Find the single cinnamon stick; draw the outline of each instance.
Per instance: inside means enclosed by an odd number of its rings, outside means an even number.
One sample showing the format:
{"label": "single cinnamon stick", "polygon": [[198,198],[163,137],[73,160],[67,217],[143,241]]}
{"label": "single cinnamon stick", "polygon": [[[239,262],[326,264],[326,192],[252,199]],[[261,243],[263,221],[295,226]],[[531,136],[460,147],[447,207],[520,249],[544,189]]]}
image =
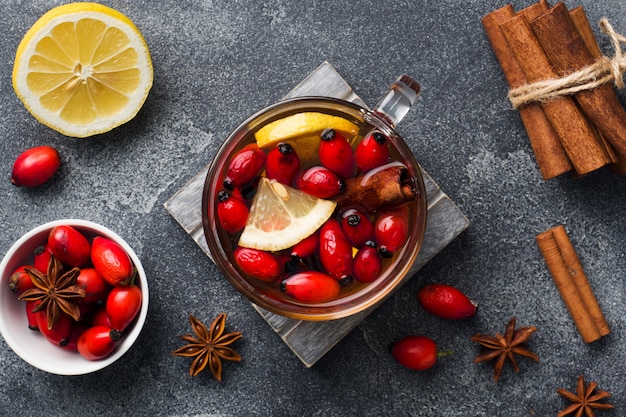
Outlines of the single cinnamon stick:
{"label": "single cinnamon stick", "polygon": [[[567,155],[578,174],[584,175],[612,162],[593,127],[571,97],[560,97],[543,103],[543,109],[555,130]],[[541,46],[537,40],[525,16],[521,14],[513,17],[499,26],[503,33],[529,83],[557,77]],[[545,13],[533,21],[542,19]]]}
{"label": "single cinnamon stick", "polygon": [[[519,113],[529,139],[539,169],[544,179],[550,179],[562,174],[571,170],[572,166],[563,149],[558,136],[539,103],[530,103],[519,108]],[[528,82],[504,36],[500,30],[499,25],[516,14],[511,4],[487,14],[482,20],[483,26],[510,88],[516,88]]]}
{"label": "single cinnamon stick", "polygon": [[405,165],[396,162],[392,162],[381,167],[373,169],[366,174],[353,178],[345,179],[345,190],[333,198],[338,204],[343,205],[347,204],[358,205],[370,211],[375,211],[384,208],[388,208],[398,206],[404,203],[415,200],[418,196],[416,186]]}
{"label": "single cinnamon stick", "polygon": [[[595,60],[574,24],[564,3],[560,2],[536,19],[532,21],[531,26],[538,40],[555,69],[560,76],[566,75],[593,64]],[[619,154],[626,157],[626,112],[614,93],[612,85],[604,84],[593,89],[580,91],[574,94],[576,100],[585,113]]]}
{"label": "single cinnamon stick", "polygon": [[[569,12],[573,22],[581,36],[590,53],[594,59],[600,59],[602,54],[586,15],[584,8],[581,5],[570,10]],[[610,144],[605,142],[605,146],[614,163],[612,167],[613,172],[619,174],[626,174],[626,157],[619,154],[614,151]],[[611,89],[611,90],[615,96],[615,91]]]}
{"label": "single cinnamon stick", "polygon": [[536,237],[536,241],[559,292],[584,342],[590,343],[610,333],[610,329],[606,321],[573,246],[563,226],[559,225],[541,233]]}

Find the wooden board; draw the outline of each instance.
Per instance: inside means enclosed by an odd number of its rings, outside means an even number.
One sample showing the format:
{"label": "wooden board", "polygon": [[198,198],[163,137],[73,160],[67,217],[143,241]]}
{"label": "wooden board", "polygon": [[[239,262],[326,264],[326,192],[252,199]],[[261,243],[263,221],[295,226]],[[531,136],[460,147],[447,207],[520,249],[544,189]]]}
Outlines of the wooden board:
{"label": "wooden board", "polygon": [[[272,328],[293,351],[306,367],[310,367],[323,356],[376,308],[375,306],[354,316],[337,320],[322,322],[303,321],[291,319],[272,313],[253,304],[253,306]],[[469,226],[469,220],[423,169],[428,201],[428,214],[424,242],[416,260],[405,280],[409,279],[431,259]],[[201,212],[201,199],[203,186],[208,169],[208,164],[163,205],[166,209],[210,258],[208,247],[203,234]],[[284,98],[303,96],[328,96],[355,102],[364,107],[366,106],[347,83],[328,62],[324,62]]]}

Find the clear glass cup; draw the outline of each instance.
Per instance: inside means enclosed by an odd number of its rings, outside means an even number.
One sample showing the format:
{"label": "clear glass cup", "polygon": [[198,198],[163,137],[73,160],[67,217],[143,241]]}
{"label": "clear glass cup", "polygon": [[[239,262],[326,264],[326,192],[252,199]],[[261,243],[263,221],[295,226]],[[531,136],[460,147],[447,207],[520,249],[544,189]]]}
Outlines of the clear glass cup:
{"label": "clear glass cup", "polygon": [[[420,167],[406,143],[395,131],[395,127],[407,113],[419,94],[419,85],[407,75],[397,79],[376,106],[370,110],[353,103],[338,99],[323,97],[304,97],[285,100],[265,108],[248,118],[232,132],[217,152],[209,168],[203,189],[202,204],[202,220],[204,233],[212,259],[232,285],[251,302],[271,312],[295,319],[316,321],[338,319],[358,313],[381,302],[402,282],[416,258],[422,243],[426,224],[427,210],[427,198]],[[319,112],[343,117],[360,127],[358,137],[362,138],[375,129],[385,134],[390,142],[393,155],[407,167],[407,174],[402,180],[409,184],[416,196],[415,201],[410,204],[409,237],[404,246],[396,253],[390,266],[375,281],[365,285],[356,285],[349,290],[343,291],[339,298],[328,302],[315,304],[299,302],[258,280],[246,278],[234,264],[233,255],[236,245],[221,227],[217,218],[218,192],[223,189],[223,180],[231,157],[239,150],[254,140],[254,133],[267,124],[299,112]]]}

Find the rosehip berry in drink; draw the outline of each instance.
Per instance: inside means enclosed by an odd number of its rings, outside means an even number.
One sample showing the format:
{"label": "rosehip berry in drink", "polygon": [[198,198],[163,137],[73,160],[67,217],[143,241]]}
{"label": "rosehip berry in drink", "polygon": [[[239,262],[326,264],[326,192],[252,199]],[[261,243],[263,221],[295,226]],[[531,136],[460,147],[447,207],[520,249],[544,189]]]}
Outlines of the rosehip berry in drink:
{"label": "rosehip berry in drink", "polygon": [[345,137],[337,132],[333,129],[326,129],[322,132],[319,150],[319,158],[322,165],[336,173],[342,178],[350,178],[354,176],[354,169],[355,165],[354,158],[354,154],[351,146]]}
{"label": "rosehip berry in drink", "polygon": [[12,169],[11,180],[14,185],[28,187],[36,187],[41,185],[48,181],[55,173],[61,165],[61,160],[58,152],[55,148],[48,146],[38,146],[27,150],[21,153],[16,159]]}
{"label": "rosehip berry in drink", "polygon": [[246,185],[257,177],[264,166],[265,162],[265,154],[263,150],[259,148],[255,142],[247,145],[234,155],[229,164],[224,182],[224,187],[229,190]]}
{"label": "rosehip berry in drink", "polygon": [[373,281],[379,277],[382,271],[382,260],[375,246],[365,245],[359,249],[353,261],[353,276],[356,281],[363,283],[368,283]]}
{"label": "rosehip berry in drink", "polygon": [[374,132],[363,139],[357,146],[355,150],[355,162],[357,167],[360,171],[365,172],[377,167],[381,166],[389,162],[389,150],[386,136],[379,132]]}
{"label": "rosehip berry in drink", "polygon": [[300,262],[305,259],[314,255],[317,250],[319,246],[319,230],[304,239],[292,247],[290,255],[293,261]]}
{"label": "rosehip berry in drink", "polygon": [[35,249],[34,254],[33,266],[40,272],[46,275],[50,259],[52,253],[48,244],[47,244],[40,246]]}
{"label": "rosehip berry in drink", "polygon": [[429,284],[419,290],[417,295],[420,305],[427,311],[432,314],[445,319],[455,320],[469,318],[474,316],[477,310],[477,306],[470,298],[457,288],[446,284]]}
{"label": "rosehip berry in drink", "polygon": [[90,261],[91,246],[88,240],[80,231],[69,225],[55,226],[50,233],[47,242],[51,252],[57,260],[66,266],[73,267],[81,267],[86,265]]}
{"label": "rosehip berry in drink", "polygon": [[237,265],[245,274],[262,281],[267,282],[272,282],[278,279],[281,275],[282,271],[282,267],[281,263],[275,255],[270,252],[251,248],[238,247],[234,253],[234,258]]}
{"label": "rosehip berry in drink", "polygon": [[332,277],[319,271],[311,270],[297,273],[282,281],[281,286],[281,291],[292,296],[299,301],[313,303],[321,303],[331,301],[337,298],[341,290],[340,284]]}
{"label": "rosehip berry in drink", "polygon": [[399,363],[407,368],[414,370],[425,370],[430,368],[436,363],[438,356],[436,343],[431,339],[425,336],[408,336],[394,343],[391,350],[392,355]]}
{"label": "rosehip berry in drink", "polygon": [[408,210],[400,209],[396,209],[382,214],[377,220],[375,224],[375,235],[376,241],[379,246],[379,251],[382,257],[387,258],[391,258],[398,249],[402,247],[408,238]]}
{"label": "rosehip berry in drink", "polygon": [[320,198],[330,198],[340,194],[345,188],[345,182],[337,176],[334,172],[325,167],[319,166],[315,166],[306,170],[299,175],[296,182],[297,188],[313,196]]}
{"label": "rosehip berry in drink", "polygon": [[300,163],[299,158],[293,147],[290,144],[281,142],[268,153],[265,166],[266,172],[266,177],[270,179],[274,179],[286,185],[291,185],[300,168]]}
{"label": "rosehip berry in drink", "polygon": [[350,243],[343,232],[339,223],[335,218],[330,218],[320,229],[319,255],[321,264],[326,272],[337,280],[343,285],[349,284],[352,280],[352,265],[353,261],[352,254],[352,247]]}
{"label": "rosehip berry in drink", "polygon": [[222,190],[218,194],[218,200],[217,215],[221,225],[228,233],[236,233],[240,231],[245,227],[249,213],[248,205],[241,199],[232,195],[228,191]]}
{"label": "rosehip berry in drink", "polygon": [[20,295],[27,290],[35,287],[30,276],[26,271],[27,266],[20,266],[13,272],[9,279],[9,283],[8,285],[10,290],[18,295]]}
{"label": "rosehip berry in drink", "polygon": [[354,209],[350,209],[343,213],[341,226],[346,236],[352,245],[357,248],[361,248],[363,246],[369,241],[374,241],[375,237],[374,230],[374,225],[368,217],[361,211]]}

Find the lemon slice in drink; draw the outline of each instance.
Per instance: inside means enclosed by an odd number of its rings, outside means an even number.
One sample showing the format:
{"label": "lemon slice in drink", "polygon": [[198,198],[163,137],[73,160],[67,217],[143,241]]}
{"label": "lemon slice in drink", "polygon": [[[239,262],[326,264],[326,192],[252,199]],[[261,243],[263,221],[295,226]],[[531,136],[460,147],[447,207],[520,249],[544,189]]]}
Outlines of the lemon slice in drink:
{"label": "lemon slice in drink", "polygon": [[142,106],[152,85],[153,72],[150,54],[143,36],[133,23],[123,14],[113,9],[96,3],[78,2],[59,6],[45,13],[27,32],[17,48],[12,77],[14,90],[31,114],[42,123],[63,134],[74,137],[84,137],[106,132],[132,119]]}
{"label": "lemon slice in drink", "polygon": [[344,134],[350,139],[358,133],[358,127],[350,121],[342,117],[319,112],[303,112],[291,115],[281,119],[276,120],[264,126],[255,133],[255,137],[259,147],[266,148],[275,145],[280,142],[288,142],[293,146],[297,153],[301,162],[310,160],[316,155],[319,145],[321,132],[327,128],[332,128]]}
{"label": "lemon slice in drink", "polygon": [[262,177],[253,201],[247,223],[239,239],[238,246],[270,251],[278,251],[289,248],[315,232],[333,213],[336,206],[336,202],[315,197],[303,192],[284,185],[280,182]]}

